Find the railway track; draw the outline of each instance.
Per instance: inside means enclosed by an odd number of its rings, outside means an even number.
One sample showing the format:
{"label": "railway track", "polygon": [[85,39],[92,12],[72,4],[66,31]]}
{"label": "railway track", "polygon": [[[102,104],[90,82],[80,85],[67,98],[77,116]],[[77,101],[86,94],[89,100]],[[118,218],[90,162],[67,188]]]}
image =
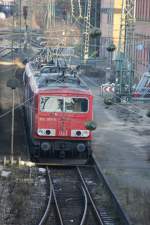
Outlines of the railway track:
{"label": "railway track", "polygon": [[41,219],[36,225],[46,225],[51,224],[56,225],[68,225],[72,224],[77,225],[92,225],[90,224],[99,225],[129,225],[129,222],[116,199],[114,195],[111,191],[105,179],[95,164],[94,165],[73,167],[47,167],[47,179],[49,187],[49,194],[47,204],[47,206]]}

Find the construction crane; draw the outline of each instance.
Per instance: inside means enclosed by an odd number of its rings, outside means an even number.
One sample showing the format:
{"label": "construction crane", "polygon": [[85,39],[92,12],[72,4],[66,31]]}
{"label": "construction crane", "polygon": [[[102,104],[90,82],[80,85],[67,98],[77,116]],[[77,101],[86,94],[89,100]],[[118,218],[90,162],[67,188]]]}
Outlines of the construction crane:
{"label": "construction crane", "polygon": [[116,72],[115,70],[116,76],[116,84],[115,93],[119,100],[123,98],[127,100],[129,100],[131,96],[133,82],[134,72],[134,34],[135,18],[136,4],[136,0],[122,0],[122,10],[120,28],[119,42],[117,55],[116,62]]}

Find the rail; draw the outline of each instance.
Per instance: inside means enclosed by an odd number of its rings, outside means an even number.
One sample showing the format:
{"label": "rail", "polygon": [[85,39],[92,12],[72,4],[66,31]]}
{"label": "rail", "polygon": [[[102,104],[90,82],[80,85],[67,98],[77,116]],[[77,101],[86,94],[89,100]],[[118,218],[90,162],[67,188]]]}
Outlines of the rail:
{"label": "rail", "polygon": [[83,191],[85,205],[84,210],[83,217],[82,217],[80,225],[84,225],[86,221],[86,218],[88,206],[88,201],[86,192],[83,186],[82,187],[82,193]]}
{"label": "rail", "polygon": [[[109,225],[107,224],[116,225],[129,225],[130,223],[128,219],[120,205],[115,195],[112,191],[109,184],[103,174],[100,167],[94,159],[94,162],[89,165],[71,166],[72,167],[56,166],[47,167],[47,180],[48,194],[46,200],[46,204],[43,215],[37,225],[44,225],[48,224],[46,221],[57,220],[57,224],[64,225],[67,220],[74,222],[74,225],[84,225],[92,223],[95,225]],[[57,215],[55,217],[51,215]]]}
{"label": "rail", "polygon": [[49,198],[47,206],[45,211],[38,225],[44,225],[45,224],[48,217],[48,212],[49,214],[50,207],[52,200],[52,191],[50,177],[49,172],[47,167],[48,182],[49,186]]}
{"label": "rail", "polygon": [[[66,217],[65,212],[62,216],[61,208],[60,206],[62,202],[58,201],[59,197],[58,199],[56,192],[57,194],[57,187],[55,187],[53,179],[54,179],[52,175],[51,170],[47,168],[47,175],[49,190],[49,198],[46,209],[38,225],[42,225],[49,224],[46,222],[50,219],[52,207],[53,201],[54,200],[55,209],[58,217],[57,216],[57,220],[59,220],[59,224],[62,225],[66,224],[64,222],[64,221],[67,216]],[[80,225],[84,225],[86,224],[86,220],[88,207],[88,199],[85,188],[82,186],[81,185],[80,192],[79,191],[80,195],[82,191],[82,199],[84,199],[83,213],[81,217],[81,221],[78,223],[76,224]],[[66,198],[65,200],[67,201]],[[73,217],[73,214],[72,215]]]}
{"label": "rail", "polygon": [[95,155],[93,155],[93,158],[97,174],[104,184],[107,190],[112,198],[114,204],[117,209],[118,213],[122,219],[123,220],[123,224],[128,225],[130,225],[131,222],[130,222],[121,206],[116,196],[112,190],[106,178],[103,173],[101,168],[95,157]]}
{"label": "rail", "polygon": [[[125,213],[121,207],[118,201],[109,184],[103,174],[100,168],[98,168],[96,162],[94,161],[93,165],[89,166],[80,166],[78,169],[82,182],[84,182],[86,186],[86,190],[90,193],[90,197],[93,201],[96,207],[97,211],[100,216],[103,223],[101,224],[108,224],[121,225],[119,224],[125,225],[129,225],[130,223]],[[96,196],[98,196],[98,200],[97,198]]]}
{"label": "rail", "polygon": [[100,225],[105,225],[105,223],[103,223],[101,216],[99,213],[95,204],[89,191],[85,181],[82,175],[81,171],[79,167],[77,167],[77,170],[81,180],[86,191],[89,198],[89,199],[94,211]]}
{"label": "rail", "polygon": [[12,49],[10,48],[3,48],[0,52],[0,57],[3,57],[11,53]]}

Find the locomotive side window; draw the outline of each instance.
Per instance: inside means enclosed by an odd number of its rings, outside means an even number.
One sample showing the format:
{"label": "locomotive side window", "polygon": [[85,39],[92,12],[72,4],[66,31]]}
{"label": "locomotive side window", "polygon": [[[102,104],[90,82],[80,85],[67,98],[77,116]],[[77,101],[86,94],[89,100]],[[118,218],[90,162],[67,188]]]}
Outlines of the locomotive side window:
{"label": "locomotive side window", "polygon": [[41,70],[41,73],[49,73],[49,68],[43,68],[45,69]]}
{"label": "locomotive side window", "polygon": [[57,73],[58,72],[56,68],[51,68],[49,72],[52,73]]}
{"label": "locomotive side window", "polygon": [[66,97],[65,100],[65,112],[72,112],[76,113],[81,112],[87,112],[88,110],[88,100],[84,98],[78,98]]}
{"label": "locomotive side window", "polygon": [[41,71],[41,73],[57,73],[57,71],[58,73],[57,68],[53,67],[55,68],[51,67],[46,67],[47,68],[43,68]]}
{"label": "locomotive side window", "polygon": [[63,98],[59,97],[42,96],[41,96],[40,99],[40,111],[43,112],[63,112]]}

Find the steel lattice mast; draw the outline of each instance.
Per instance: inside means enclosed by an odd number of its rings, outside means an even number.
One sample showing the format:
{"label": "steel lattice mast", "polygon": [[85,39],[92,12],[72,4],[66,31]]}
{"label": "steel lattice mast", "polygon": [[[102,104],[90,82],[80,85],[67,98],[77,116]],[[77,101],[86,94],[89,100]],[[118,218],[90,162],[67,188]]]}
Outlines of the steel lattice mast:
{"label": "steel lattice mast", "polygon": [[118,48],[118,53],[116,65],[116,94],[120,97],[124,96],[128,97],[131,96],[132,87],[132,83],[134,74],[134,32],[135,20],[136,4],[136,0],[122,0],[122,11],[120,27],[119,43]]}
{"label": "steel lattice mast", "polygon": [[85,37],[84,46],[84,54],[83,52],[84,58],[83,56],[84,60],[87,60],[89,57],[89,44],[90,40],[89,35],[90,30],[91,16],[91,0],[88,0],[87,7],[87,16],[86,14],[84,18],[85,22],[85,30],[84,35],[85,33],[84,39]]}
{"label": "steel lattice mast", "polygon": [[[87,0],[83,1],[84,3],[84,9],[82,9],[82,7],[81,0],[71,0],[71,4],[72,16],[78,20],[82,18],[84,20],[81,22],[81,26],[83,26],[84,34],[83,38],[82,42],[83,40],[82,46],[83,44],[83,59],[86,61],[89,57],[89,53],[90,39],[89,35],[91,26],[91,12],[92,0]],[[84,15],[82,15],[82,14],[84,10]]]}
{"label": "steel lattice mast", "polygon": [[99,47],[99,37],[91,38],[92,29],[95,30],[92,28],[97,28],[97,31],[100,27],[100,8],[101,0],[71,0],[71,9],[72,17],[76,23],[77,22],[80,26],[82,38],[81,36],[81,59],[83,59],[85,63],[86,62],[91,54],[92,53],[97,51]]}
{"label": "steel lattice mast", "polygon": [[71,0],[71,12],[73,17],[77,19],[81,18],[82,17],[82,13],[81,0]]}
{"label": "steel lattice mast", "polygon": [[51,26],[55,26],[55,0],[48,0],[47,9],[47,16],[46,25],[47,31]]}

